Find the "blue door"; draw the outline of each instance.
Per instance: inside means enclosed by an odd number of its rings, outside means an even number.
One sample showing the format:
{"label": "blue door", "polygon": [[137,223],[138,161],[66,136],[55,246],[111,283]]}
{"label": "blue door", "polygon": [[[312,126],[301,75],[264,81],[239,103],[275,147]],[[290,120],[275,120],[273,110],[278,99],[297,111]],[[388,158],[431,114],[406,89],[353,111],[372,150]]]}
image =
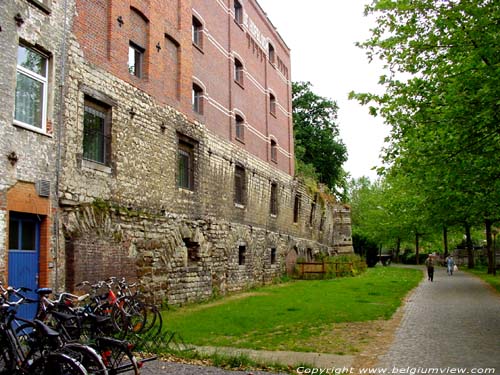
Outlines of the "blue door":
{"label": "blue door", "polygon": [[[8,277],[9,285],[15,288],[22,287],[27,287],[35,291],[38,287],[39,258],[40,238],[40,225],[41,219],[38,215],[20,214],[11,212],[9,224],[9,244],[8,267]],[[27,319],[32,319],[35,315],[37,306],[34,304],[21,305],[17,315]],[[28,293],[30,298],[37,299],[36,293]]]}

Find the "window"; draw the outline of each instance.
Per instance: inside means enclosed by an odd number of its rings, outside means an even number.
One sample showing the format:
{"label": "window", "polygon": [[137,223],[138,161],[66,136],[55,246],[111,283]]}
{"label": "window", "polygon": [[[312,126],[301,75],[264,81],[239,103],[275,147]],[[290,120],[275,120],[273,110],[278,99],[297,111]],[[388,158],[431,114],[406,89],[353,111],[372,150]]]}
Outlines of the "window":
{"label": "window", "polygon": [[270,93],[269,96],[269,109],[271,114],[275,116],[276,116],[276,99],[274,95]]}
{"label": "window", "polygon": [[270,147],[271,161],[276,162],[277,162],[277,146],[276,141],[272,140],[271,140],[270,144],[272,145]]}
{"label": "window", "polygon": [[238,264],[241,265],[245,265],[246,257],[246,247],[245,245],[241,245],[239,246],[238,257]]}
{"label": "window", "polygon": [[143,76],[144,54],[145,50],[132,42],[130,42],[129,47],[129,51],[128,66],[130,74],[131,74],[140,78]]}
{"label": "window", "polygon": [[84,117],[83,140],[83,158],[95,162],[106,165],[109,165],[111,124],[111,108],[104,104],[96,101],[86,96],[84,103]]}
{"label": "window", "polygon": [[295,197],[294,202],[293,221],[295,223],[299,222],[298,221],[299,214],[300,208],[300,202],[301,198],[300,194],[296,194]]}
{"label": "window", "polygon": [[268,56],[269,60],[273,65],[275,62],[275,50],[272,44],[270,42],[268,45]]}
{"label": "window", "polygon": [[177,184],[179,188],[190,190],[194,190],[194,146],[192,143],[179,139],[178,148],[178,179]]}
{"label": "window", "polygon": [[244,141],[244,133],[245,127],[244,120],[241,116],[237,115],[235,117],[235,135],[236,139],[241,140],[239,141]]}
{"label": "window", "polygon": [[195,265],[201,260],[200,247],[199,243],[197,242],[193,242],[188,238],[184,238],[183,240],[185,245],[187,249],[187,253],[188,265]]}
{"label": "window", "polygon": [[271,258],[270,260],[271,264],[276,264],[276,260],[277,258],[276,256],[277,252],[276,248],[271,248],[271,252],[270,256]]}
{"label": "window", "polygon": [[311,204],[310,216],[309,221],[309,225],[312,226],[313,224],[316,208],[316,204],[317,203],[313,202]]}
{"label": "window", "polygon": [[237,165],[235,166],[234,187],[235,192],[234,199],[235,203],[243,205],[245,204],[246,184],[245,169],[241,166]]}
{"label": "window", "polygon": [[243,22],[243,8],[239,0],[234,0],[234,12],[235,22],[238,24],[242,24]]}
{"label": "window", "polygon": [[203,114],[203,89],[199,86],[197,84],[193,84],[192,97],[192,105],[193,111],[199,114]]}
{"label": "window", "polygon": [[235,58],[234,61],[234,80],[239,84],[242,86],[243,86],[244,82],[243,77],[244,79],[244,70],[243,65],[239,60]]}
{"label": "window", "polygon": [[48,61],[47,57],[37,51],[19,44],[17,59],[16,89],[15,96],[14,121],[15,124],[29,127],[46,132],[46,118],[48,83]]}
{"label": "window", "polygon": [[277,197],[278,191],[278,187],[277,183],[272,183],[271,185],[270,204],[270,213],[273,215],[277,215],[278,211],[278,201]]}
{"label": "window", "polygon": [[203,26],[201,22],[195,17],[193,15],[192,22],[192,41],[194,45],[201,49],[203,48]]}

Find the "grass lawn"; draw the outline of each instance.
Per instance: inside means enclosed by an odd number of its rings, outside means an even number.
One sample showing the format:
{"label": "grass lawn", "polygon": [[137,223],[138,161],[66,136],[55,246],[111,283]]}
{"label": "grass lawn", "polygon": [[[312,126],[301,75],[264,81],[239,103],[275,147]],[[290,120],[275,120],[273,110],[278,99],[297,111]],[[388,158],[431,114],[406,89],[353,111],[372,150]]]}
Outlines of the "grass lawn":
{"label": "grass lawn", "polygon": [[164,321],[167,330],[177,332],[188,344],[211,346],[226,346],[244,348],[272,350],[312,351],[324,351],[321,347],[330,348],[343,344],[338,342],[335,334],[330,334],[335,326],[347,323],[373,321],[390,318],[401,303],[402,299],[422,278],[423,274],[419,270],[390,267],[376,267],[357,277],[349,277],[331,280],[309,281],[298,281],[259,288],[242,294],[206,303],[188,306],[164,312]]}
{"label": "grass lawn", "polygon": [[478,267],[474,269],[467,269],[465,266],[463,269],[478,276],[482,279],[488,283],[499,292],[500,292],[500,271],[497,271],[497,275],[495,276],[492,275],[487,273],[487,267]]}

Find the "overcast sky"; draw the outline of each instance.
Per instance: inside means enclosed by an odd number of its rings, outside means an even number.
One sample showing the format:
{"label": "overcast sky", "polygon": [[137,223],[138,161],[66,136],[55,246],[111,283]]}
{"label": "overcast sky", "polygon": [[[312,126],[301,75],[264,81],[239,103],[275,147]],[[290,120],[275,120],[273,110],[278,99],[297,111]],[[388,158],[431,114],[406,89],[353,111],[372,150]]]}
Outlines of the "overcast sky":
{"label": "overcast sky", "polygon": [[380,64],[369,64],[364,51],[354,45],[355,41],[363,41],[369,37],[370,20],[363,16],[364,4],[370,0],[257,0],[291,50],[291,77],[293,81],[310,81],[313,86],[313,91],[319,95],[332,99],[339,105],[339,124],[341,137],[348,149],[349,159],[343,167],[354,177],[369,176],[372,180],[377,177],[372,167],[381,165],[379,154],[388,130],[379,118],[374,118],[368,114],[368,109],[347,98],[349,91],[368,92],[380,92],[377,82],[381,72]]}

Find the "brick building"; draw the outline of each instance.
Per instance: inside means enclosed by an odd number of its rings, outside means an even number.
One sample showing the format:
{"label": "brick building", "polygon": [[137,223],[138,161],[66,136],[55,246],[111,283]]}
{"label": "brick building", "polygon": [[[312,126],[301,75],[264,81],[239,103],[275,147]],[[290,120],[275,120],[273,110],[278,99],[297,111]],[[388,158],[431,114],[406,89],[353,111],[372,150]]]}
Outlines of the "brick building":
{"label": "brick building", "polygon": [[[293,136],[291,108],[290,51],[255,0],[200,0],[167,2],[158,0],[127,0],[116,2],[104,0],[69,0],[51,4],[63,7],[69,19],[65,42],[65,74],[61,74],[64,102],[62,137],[48,137],[51,153],[45,158],[52,166],[46,179],[57,182],[58,200],[49,207],[58,207],[53,241],[54,261],[53,283],[70,288],[83,279],[94,280],[114,275],[138,278],[149,285],[149,293],[157,300],[167,298],[176,304],[196,300],[270,281],[292,267],[297,257],[311,257],[318,252],[351,252],[349,208],[332,201],[324,192],[309,188],[294,177]],[[4,126],[13,132],[12,119],[6,118]],[[18,1],[26,7],[41,1]],[[47,46],[46,50],[57,50],[57,46]],[[52,8],[49,17],[57,11]]]}

